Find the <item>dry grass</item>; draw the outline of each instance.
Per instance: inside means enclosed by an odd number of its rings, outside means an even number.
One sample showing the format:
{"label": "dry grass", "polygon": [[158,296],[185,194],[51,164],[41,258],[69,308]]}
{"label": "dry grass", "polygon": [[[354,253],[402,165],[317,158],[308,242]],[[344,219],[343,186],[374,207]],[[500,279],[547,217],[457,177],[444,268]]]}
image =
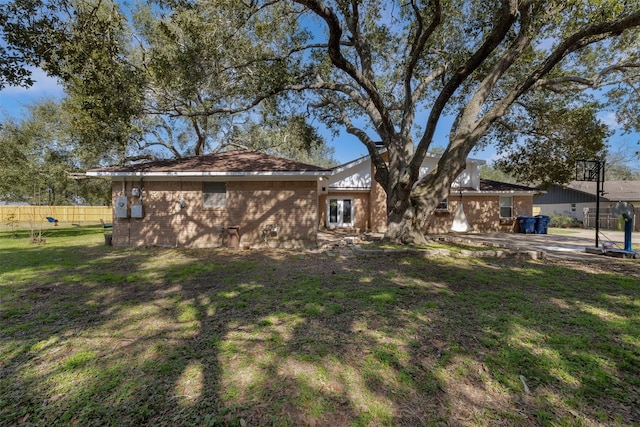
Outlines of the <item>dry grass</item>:
{"label": "dry grass", "polygon": [[0,425],[379,425],[631,425],[640,419],[640,263],[613,259],[586,265],[515,260],[430,258],[409,254],[376,258],[342,257],[335,254],[270,251],[227,252],[222,250],[116,249],[103,246],[101,229],[83,229],[48,235],[46,246],[31,246],[26,239],[0,238]]}

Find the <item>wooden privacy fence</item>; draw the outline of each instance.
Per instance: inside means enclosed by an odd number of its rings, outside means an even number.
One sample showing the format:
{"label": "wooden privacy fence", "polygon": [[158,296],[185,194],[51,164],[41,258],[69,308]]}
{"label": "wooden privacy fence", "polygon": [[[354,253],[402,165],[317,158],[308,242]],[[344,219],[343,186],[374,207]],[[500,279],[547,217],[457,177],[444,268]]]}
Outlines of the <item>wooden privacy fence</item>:
{"label": "wooden privacy fence", "polygon": [[82,224],[99,224],[101,219],[107,222],[112,222],[112,208],[107,206],[0,206],[0,220],[3,223],[15,222],[24,223],[46,221],[48,216],[57,219],[59,223]]}
{"label": "wooden privacy fence", "polygon": [[[612,208],[606,208],[600,207],[600,216],[599,229],[617,230],[624,231],[624,225],[620,221],[620,217],[613,215]],[[596,208],[585,208],[584,211],[583,224],[585,228],[595,228],[596,220]],[[634,211],[635,213],[633,221],[633,231],[640,231],[640,207],[634,207]]]}

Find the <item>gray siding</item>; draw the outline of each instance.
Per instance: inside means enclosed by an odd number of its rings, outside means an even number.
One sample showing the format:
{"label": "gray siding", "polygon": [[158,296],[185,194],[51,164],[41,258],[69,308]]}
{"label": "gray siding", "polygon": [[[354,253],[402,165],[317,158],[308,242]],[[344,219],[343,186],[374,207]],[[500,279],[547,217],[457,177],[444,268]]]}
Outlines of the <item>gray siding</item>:
{"label": "gray siding", "polygon": [[[597,199],[595,194],[590,194],[572,189],[559,186],[552,186],[547,189],[545,194],[535,195],[533,201],[534,205],[545,204],[584,203],[595,203]],[[608,200],[605,198],[601,198],[601,202]]]}

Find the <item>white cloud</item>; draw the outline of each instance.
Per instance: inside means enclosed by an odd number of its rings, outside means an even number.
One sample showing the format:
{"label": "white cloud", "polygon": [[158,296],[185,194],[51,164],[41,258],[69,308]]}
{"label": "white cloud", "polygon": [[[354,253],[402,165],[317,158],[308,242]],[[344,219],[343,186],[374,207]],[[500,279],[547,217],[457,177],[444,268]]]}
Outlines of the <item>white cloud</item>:
{"label": "white cloud", "polygon": [[36,82],[30,87],[24,88],[26,87],[9,86],[0,91],[0,95],[5,96],[17,97],[20,96],[28,96],[33,99],[47,96],[60,97],[64,93],[62,86],[58,83],[57,79],[47,76],[45,72],[38,68],[31,68],[32,75],[31,78]]}
{"label": "white cloud", "polygon": [[605,112],[600,114],[599,113],[598,117],[602,122],[612,130],[617,130],[622,128],[622,126],[618,121],[614,112]]}
{"label": "white cloud", "polygon": [[55,78],[48,77],[41,69],[34,68],[32,71],[32,77],[35,83],[29,88],[9,86],[0,91],[0,121],[6,118],[11,117],[19,119],[23,116],[27,107],[32,104],[39,101],[52,98],[57,100],[64,96],[64,91],[62,87]]}

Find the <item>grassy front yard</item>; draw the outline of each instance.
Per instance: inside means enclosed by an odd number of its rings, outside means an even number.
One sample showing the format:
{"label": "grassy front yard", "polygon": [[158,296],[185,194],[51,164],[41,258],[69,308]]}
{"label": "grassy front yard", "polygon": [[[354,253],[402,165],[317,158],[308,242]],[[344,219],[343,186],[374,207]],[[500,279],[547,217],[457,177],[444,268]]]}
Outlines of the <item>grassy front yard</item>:
{"label": "grassy front yard", "polygon": [[31,245],[27,238],[0,234],[0,425],[239,425],[356,425],[638,425],[640,418],[640,262],[591,256],[584,263],[443,257],[429,258],[414,254],[360,258],[307,252],[150,249],[106,248],[100,227],[48,230],[45,245]]}

